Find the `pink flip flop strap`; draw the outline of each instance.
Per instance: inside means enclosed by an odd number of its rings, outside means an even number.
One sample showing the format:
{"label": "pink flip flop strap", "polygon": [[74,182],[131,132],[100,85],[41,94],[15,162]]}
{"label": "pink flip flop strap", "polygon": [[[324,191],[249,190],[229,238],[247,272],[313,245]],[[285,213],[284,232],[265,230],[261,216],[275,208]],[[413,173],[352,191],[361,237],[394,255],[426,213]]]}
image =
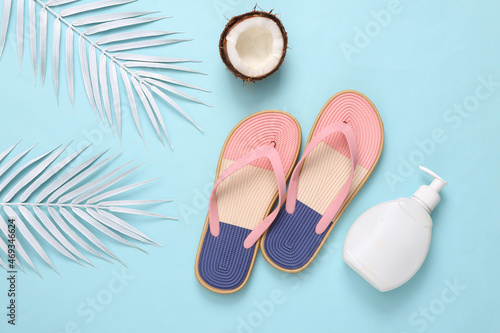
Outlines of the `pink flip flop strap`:
{"label": "pink flip flop strap", "polygon": [[286,179],[281,159],[276,149],[272,145],[257,148],[246,154],[233,163],[222,172],[215,185],[211,193],[209,201],[209,218],[210,232],[214,237],[218,237],[220,230],[220,224],[216,199],[216,190],[220,183],[228,177],[252,162],[261,158],[266,157],[270,162],[277,180],[279,196],[279,202],[276,209],[256,226],[246,238],[244,242],[244,247],[248,249],[252,247],[262,235],[269,227],[276,217],[283,202],[286,191]]}
{"label": "pink flip flop strap", "polygon": [[357,142],[355,134],[352,129],[347,123],[340,122],[336,122],[326,127],[314,136],[305,149],[302,157],[296,166],[291,176],[289,186],[286,203],[286,210],[288,214],[292,214],[295,210],[297,198],[299,174],[303,163],[310,152],[323,140],[334,133],[340,132],[346,137],[351,157],[351,172],[347,181],[343,186],[338,194],[327,209],[316,226],[316,233],[321,234],[326,230],[342,206],[346,198],[352,183],[357,162],[358,157]]}

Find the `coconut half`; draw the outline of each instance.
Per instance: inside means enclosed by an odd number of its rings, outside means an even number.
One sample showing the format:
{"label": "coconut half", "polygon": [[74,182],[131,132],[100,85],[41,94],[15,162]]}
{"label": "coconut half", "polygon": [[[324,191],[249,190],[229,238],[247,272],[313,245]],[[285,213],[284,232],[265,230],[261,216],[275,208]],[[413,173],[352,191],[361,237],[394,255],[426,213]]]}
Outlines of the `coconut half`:
{"label": "coconut half", "polygon": [[286,54],[287,44],[287,34],[280,20],[274,15],[270,13],[259,11],[253,11],[232,18],[226,26],[221,35],[219,44],[220,54],[223,61],[229,70],[236,76],[245,81],[252,82],[262,80],[277,71],[283,62]]}

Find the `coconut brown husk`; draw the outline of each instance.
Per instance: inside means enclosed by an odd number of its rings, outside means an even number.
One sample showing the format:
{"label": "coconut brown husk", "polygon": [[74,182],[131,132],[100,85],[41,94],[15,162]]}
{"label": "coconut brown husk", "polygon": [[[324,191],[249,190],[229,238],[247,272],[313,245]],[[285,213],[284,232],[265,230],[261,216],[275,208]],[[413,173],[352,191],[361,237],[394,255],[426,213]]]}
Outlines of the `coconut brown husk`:
{"label": "coconut brown husk", "polygon": [[[229,20],[220,37],[219,46],[220,55],[222,60],[228,69],[237,77],[245,81],[250,83],[264,79],[275,73],[279,69],[283,62],[285,57],[288,43],[287,34],[282,23],[272,12],[256,11],[255,10],[244,14],[236,16]],[[264,17],[273,20],[278,26],[283,36],[284,46],[282,54],[279,62],[275,68],[267,74],[257,77],[250,77],[243,74],[236,70],[230,61],[226,51],[227,46],[226,37],[234,26],[245,20],[253,17]]]}

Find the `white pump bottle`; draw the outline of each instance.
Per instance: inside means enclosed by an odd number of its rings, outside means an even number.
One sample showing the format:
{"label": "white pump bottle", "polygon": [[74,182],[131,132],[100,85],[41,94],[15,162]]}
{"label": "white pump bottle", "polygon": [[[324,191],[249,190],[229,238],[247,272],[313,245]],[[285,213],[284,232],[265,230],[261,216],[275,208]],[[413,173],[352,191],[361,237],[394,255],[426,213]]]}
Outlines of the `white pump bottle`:
{"label": "white pump bottle", "polygon": [[343,259],[347,264],[377,289],[383,292],[397,288],[409,280],[416,273],[423,263],[427,255],[431,240],[432,221],[429,213],[436,207],[440,200],[439,192],[447,183],[435,173],[421,166],[419,168],[435,178],[430,185],[423,185],[409,198],[401,198],[376,205],[364,213],[354,222],[345,239],[343,251]]}

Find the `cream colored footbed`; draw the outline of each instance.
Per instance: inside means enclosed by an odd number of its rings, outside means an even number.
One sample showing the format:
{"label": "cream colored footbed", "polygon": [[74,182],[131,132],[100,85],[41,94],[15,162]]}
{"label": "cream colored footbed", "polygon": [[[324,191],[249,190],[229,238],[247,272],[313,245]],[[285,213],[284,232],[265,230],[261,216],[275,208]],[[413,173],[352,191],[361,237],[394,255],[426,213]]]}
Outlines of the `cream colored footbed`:
{"label": "cream colored footbed", "polygon": [[[217,205],[220,221],[229,224],[253,230],[257,224],[263,220],[266,216],[270,203],[276,195],[278,189],[274,173],[269,170],[249,165],[247,165],[223,181],[219,186],[217,190]],[[223,158],[221,166],[221,172],[235,161]]]}
{"label": "cream colored footbed", "polygon": [[[299,178],[297,199],[320,214],[323,215],[332,201],[337,195],[347,180],[351,172],[351,159],[347,157],[325,143],[321,142],[308,156],[303,165]],[[353,181],[347,197],[348,199],[368,173],[368,170],[357,164],[355,171]]]}

